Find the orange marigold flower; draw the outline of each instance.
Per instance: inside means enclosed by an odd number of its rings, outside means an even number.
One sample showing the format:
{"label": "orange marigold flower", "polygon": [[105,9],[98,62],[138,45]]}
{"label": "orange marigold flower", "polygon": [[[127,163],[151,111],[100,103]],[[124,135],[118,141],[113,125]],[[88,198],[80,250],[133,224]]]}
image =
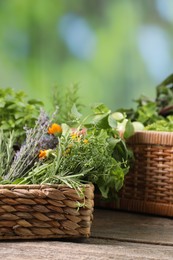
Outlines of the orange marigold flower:
{"label": "orange marigold flower", "polygon": [[39,155],[40,160],[41,159],[45,159],[47,156],[47,150],[40,150]]}
{"label": "orange marigold flower", "polygon": [[62,127],[59,125],[55,123],[53,123],[48,129],[48,134],[53,134],[57,133],[61,134],[62,132]]}

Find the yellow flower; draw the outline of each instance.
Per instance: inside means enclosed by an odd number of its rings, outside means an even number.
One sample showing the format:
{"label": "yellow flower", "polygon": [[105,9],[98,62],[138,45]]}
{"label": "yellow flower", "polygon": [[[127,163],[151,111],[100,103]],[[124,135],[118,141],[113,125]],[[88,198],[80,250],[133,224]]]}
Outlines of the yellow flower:
{"label": "yellow flower", "polygon": [[85,144],[89,143],[88,139],[84,139],[83,141]]}
{"label": "yellow flower", "polygon": [[72,139],[76,139],[78,136],[78,134],[76,133],[72,133],[71,136]]}
{"label": "yellow flower", "polygon": [[61,134],[62,132],[62,127],[59,125],[55,123],[53,123],[48,129],[48,134],[55,134],[56,133]]}

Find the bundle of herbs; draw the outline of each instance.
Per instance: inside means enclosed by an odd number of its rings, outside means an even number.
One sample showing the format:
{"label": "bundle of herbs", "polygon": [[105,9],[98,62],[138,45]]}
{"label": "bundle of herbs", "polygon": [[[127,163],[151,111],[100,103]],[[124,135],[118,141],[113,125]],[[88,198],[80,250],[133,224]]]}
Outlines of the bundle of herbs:
{"label": "bundle of herbs", "polygon": [[[53,120],[58,119],[58,111],[50,118],[42,109],[33,128],[25,128],[25,140],[18,151],[14,151],[15,135],[13,132],[7,134],[3,131],[0,132],[0,147],[1,161],[0,184],[65,184],[70,187],[77,188],[83,183],[91,182],[96,185],[104,197],[108,197],[110,191],[114,190],[118,191],[123,185],[125,175],[128,173],[132,156],[132,152],[128,149],[124,138],[127,138],[133,134],[133,127],[129,120],[125,119],[125,114],[121,114],[120,118],[117,117],[118,113],[112,113],[104,104],[100,104],[93,107],[91,113],[84,118],[74,104],[71,110],[71,114],[73,117],[73,127],[65,122],[59,124]],[[126,123],[123,132],[118,131],[125,120]]]}
{"label": "bundle of herbs", "polygon": [[[136,121],[142,123],[144,127],[144,130],[168,131],[173,131],[173,74],[171,74],[156,87],[156,96],[153,100],[148,97],[144,96],[142,96],[138,99],[134,101],[138,104],[137,105],[136,109],[119,109],[118,111],[124,112],[128,115],[126,116],[133,121]],[[141,126],[138,130],[143,130]]]}

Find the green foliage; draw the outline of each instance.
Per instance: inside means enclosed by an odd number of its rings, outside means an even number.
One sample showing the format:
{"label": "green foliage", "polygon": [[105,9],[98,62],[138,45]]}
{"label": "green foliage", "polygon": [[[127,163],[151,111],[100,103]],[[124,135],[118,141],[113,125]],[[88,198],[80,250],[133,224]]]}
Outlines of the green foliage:
{"label": "green foliage", "polygon": [[143,123],[145,127],[145,130],[169,131],[173,130],[172,124],[173,126],[172,118],[173,120],[172,114],[173,116],[173,74],[169,76],[162,82],[156,87],[156,96],[154,100],[149,99],[148,97],[142,96],[137,100],[136,101],[138,105],[137,106],[136,110],[132,109],[128,110],[124,110],[122,109],[118,111],[125,112],[126,112],[128,118],[129,118],[133,121],[137,121]]}
{"label": "green foliage", "polygon": [[57,116],[58,117],[54,119],[60,124],[65,122],[68,124],[72,126],[75,121],[76,123],[76,119],[81,117],[81,113],[79,111],[81,110],[82,106],[83,105],[79,102],[79,98],[78,91],[79,89],[77,84],[75,84],[70,87],[68,87],[63,93],[63,90],[59,87],[61,86],[55,86],[53,89],[52,101],[53,107],[53,109],[54,111],[57,106],[59,109]]}
{"label": "green foliage", "polygon": [[156,101],[158,109],[158,113],[163,116],[172,115],[173,113],[173,74],[171,74],[156,87],[156,92],[157,96],[156,97]]}
{"label": "green foliage", "polygon": [[[161,116],[159,116],[157,111],[157,107],[156,103],[152,101],[147,101],[149,102],[143,105],[139,105],[137,108],[135,120],[141,122],[145,125],[148,125],[156,121],[157,120],[161,119]],[[141,98],[142,100],[142,97]]]}
{"label": "green foliage", "polygon": [[[78,188],[82,183],[91,182],[96,185],[104,197],[108,197],[112,190],[118,191],[123,185],[125,174],[129,171],[131,156],[131,151],[127,148],[123,137],[120,136],[119,131],[112,126],[122,123],[115,119],[113,124],[113,116],[110,121],[109,118],[112,114],[110,110],[103,104],[99,104],[92,108],[92,113],[83,119],[76,107],[72,107],[71,113],[75,119],[76,124],[76,128],[71,128],[67,123],[62,124],[62,134],[58,136],[58,142],[55,147],[51,147],[51,141],[48,140],[48,146],[44,147],[45,143],[43,139],[51,122],[44,113],[40,115],[34,128],[26,131],[26,140],[19,151],[16,154],[8,172],[1,176],[1,183],[30,184],[57,183],[62,183],[74,188]],[[125,130],[128,136],[132,133],[127,123]],[[123,121],[122,116],[120,121]],[[39,150],[41,150],[41,157]]]}
{"label": "green foliage", "polygon": [[155,122],[145,127],[145,130],[155,131],[154,130],[160,131],[173,132],[173,116],[171,115],[169,116],[167,116],[167,117],[160,120],[158,120]]}
{"label": "green foliage", "polygon": [[23,137],[24,133],[24,126],[31,127],[35,124],[35,121],[39,113],[40,109],[40,108],[43,104],[43,103],[37,100],[31,99],[27,100],[26,95],[23,91],[19,91],[17,92],[10,88],[2,89],[1,87],[0,92],[0,127],[6,132],[10,132],[8,131],[14,130],[16,135],[19,137]]}
{"label": "green foliage", "polygon": [[14,132],[6,133],[1,129],[0,130],[0,180],[2,180],[4,176],[5,176],[9,173],[8,172],[10,169],[14,156],[15,153],[13,147],[15,143],[16,139],[15,140]]}

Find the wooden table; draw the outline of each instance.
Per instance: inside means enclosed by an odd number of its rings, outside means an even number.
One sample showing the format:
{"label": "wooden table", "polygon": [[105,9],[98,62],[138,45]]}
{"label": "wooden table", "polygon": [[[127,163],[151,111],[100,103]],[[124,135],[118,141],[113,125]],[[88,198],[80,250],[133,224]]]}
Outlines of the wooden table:
{"label": "wooden table", "polygon": [[139,260],[152,259],[166,260],[168,259],[173,260],[173,220],[170,218],[152,216],[107,210],[95,209],[94,215],[94,219],[92,227],[92,233],[90,238],[82,240],[81,239],[72,241],[66,240],[46,240],[24,241],[0,241],[0,259],[5,260],[42,260],[55,259],[66,260],[70,259],[79,260],[93,260],[97,259],[102,260],[112,259],[125,260]]}

